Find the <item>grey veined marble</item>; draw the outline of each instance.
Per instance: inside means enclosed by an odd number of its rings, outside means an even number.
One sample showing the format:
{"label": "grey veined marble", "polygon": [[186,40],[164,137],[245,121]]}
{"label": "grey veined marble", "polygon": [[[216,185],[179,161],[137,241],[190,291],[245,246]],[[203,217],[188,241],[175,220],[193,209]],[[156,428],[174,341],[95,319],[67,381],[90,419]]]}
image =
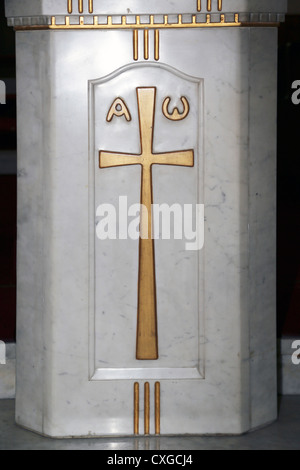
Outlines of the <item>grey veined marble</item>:
{"label": "grey veined marble", "polygon": [[[162,28],[138,29],[136,14],[169,14],[169,22],[179,22],[177,13],[197,14],[197,1],[166,2],[163,13],[160,1],[142,2],[131,0],[129,11],[120,11],[121,2],[94,2],[95,13],[106,16],[124,14],[133,29],[43,29],[53,14],[57,25],[64,25],[68,2],[6,0],[7,14],[12,24],[28,27],[16,32],[18,120],[18,282],[16,421],[25,427],[53,437],[79,437],[132,435],[134,431],[134,382],[140,383],[139,412],[139,433],[144,430],[144,382],[150,385],[149,434],[155,434],[154,383],[160,381],[160,431],[162,435],[185,434],[240,434],[276,420],[277,414],[275,309],[276,121],[277,27],[254,26]],[[145,141],[141,125],[153,111],[153,121],[147,127],[153,138],[151,154],[193,151],[194,167],[154,165],[152,173],[154,203],[180,206],[204,206],[204,245],[190,251],[185,238],[155,239],[155,256],[158,346],[158,360],[136,360],[137,293],[140,241],[122,236],[99,240],[100,206],[107,203],[119,209],[120,197],[125,197],[129,207],[140,202],[141,170],[139,165],[99,168],[99,151],[138,156]],[[224,1],[222,11],[256,14],[256,21],[262,21],[261,13],[281,15],[285,10],[285,1]],[[155,99],[145,115],[140,114],[137,89],[155,89]],[[171,97],[169,115],[177,108],[183,114],[183,96],[189,104],[189,112],[183,120],[170,119],[162,109],[166,97]],[[117,98],[123,101],[116,106],[112,121],[108,119],[109,110]],[[118,232],[125,214],[124,208],[116,220]],[[197,225],[195,210],[189,220]],[[112,20],[121,25],[121,16]]]}

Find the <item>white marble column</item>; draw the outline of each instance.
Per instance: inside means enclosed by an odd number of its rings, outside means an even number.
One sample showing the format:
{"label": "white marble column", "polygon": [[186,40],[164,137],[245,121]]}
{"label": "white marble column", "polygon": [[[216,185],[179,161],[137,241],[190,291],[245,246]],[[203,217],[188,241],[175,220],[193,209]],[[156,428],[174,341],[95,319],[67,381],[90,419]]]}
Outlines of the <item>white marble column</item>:
{"label": "white marble column", "polygon": [[[239,434],[276,420],[276,319],[275,288],[277,28],[286,10],[286,0],[203,0],[129,1],[105,0],[38,0],[5,0],[8,23],[16,28],[18,123],[18,281],[16,419],[19,424],[43,434],[58,437],[147,434]],[[145,150],[148,159],[169,158],[193,152],[193,165],[155,164],[152,169],[153,203],[193,207],[194,226],[196,205],[204,205],[204,246],[197,250],[187,250],[188,239],[154,239],[154,258],[158,356],[149,360],[137,359],[136,348],[139,272],[139,240],[126,239],[119,229],[129,207],[140,202],[142,168],[138,165],[103,168],[101,153],[119,154],[119,158],[137,159]],[[112,204],[117,210],[117,233],[115,239],[99,240],[102,204]],[[174,108],[183,113],[183,96],[190,110],[182,120],[175,120]],[[162,103],[169,97],[168,117]],[[143,411],[149,406],[149,420]]]}

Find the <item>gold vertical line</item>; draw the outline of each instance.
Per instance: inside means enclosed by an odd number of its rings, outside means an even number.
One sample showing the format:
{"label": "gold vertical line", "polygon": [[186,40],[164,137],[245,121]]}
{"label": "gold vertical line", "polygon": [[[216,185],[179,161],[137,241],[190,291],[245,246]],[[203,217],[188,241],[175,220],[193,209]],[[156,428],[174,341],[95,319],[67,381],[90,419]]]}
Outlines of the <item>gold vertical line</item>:
{"label": "gold vertical line", "polygon": [[239,21],[239,14],[237,14],[239,13],[235,14],[235,23],[238,23]]}
{"label": "gold vertical line", "polygon": [[137,435],[139,434],[139,383],[136,382],[134,385],[134,434]]}
{"label": "gold vertical line", "polygon": [[197,0],[197,11],[200,12],[201,10],[201,0]]}
{"label": "gold vertical line", "polygon": [[207,11],[211,11],[212,9],[212,1],[211,0],[207,0]]}
{"label": "gold vertical line", "polygon": [[89,13],[93,13],[93,0],[89,0]]}
{"label": "gold vertical line", "polygon": [[134,29],[136,30],[133,30],[133,57],[136,62],[138,59],[138,30]]}
{"label": "gold vertical line", "polygon": [[71,14],[73,9],[72,6],[72,0],[68,0],[68,13]]}
{"label": "gold vertical line", "polygon": [[70,25],[70,18],[71,17],[67,16],[65,18],[65,25],[68,26]]}
{"label": "gold vertical line", "polygon": [[146,29],[144,31],[144,59],[147,60],[149,59],[149,31],[150,30]]}
{"label": "gold vertical line", "polygon": [[159,31],[160,30],[156,29],[154,35],[155,33],[155,48],[154,46],[155,52],[155,60],[158,61],[160,57],[159,56],[159,49],[160,45],[159,40]]}
{"label": "gold vertical line", "polygon": [[222,0],[218,0],[218,11],[222,11]]}
{"label": "gold vertical line", "polygon": [[144,385],[144,431],[145,435],[148,435],[150,432],[150,389],[149,382],[146,382]]}
{"label": "gold vertical line", "polygon": [[56,22],[56,20],[55,16],[52,16],[51,19],[51,25],[54,26],[55,26]]}
{"label": "gold vertical line", "polygon": [[161,383],[157,382],[155,384],[155,434],[160,434],[160,384]]}
{"label": "gold vertical line", "polygon": [[78,0],[78,9],[79,13],[83,13],[83,0]]}

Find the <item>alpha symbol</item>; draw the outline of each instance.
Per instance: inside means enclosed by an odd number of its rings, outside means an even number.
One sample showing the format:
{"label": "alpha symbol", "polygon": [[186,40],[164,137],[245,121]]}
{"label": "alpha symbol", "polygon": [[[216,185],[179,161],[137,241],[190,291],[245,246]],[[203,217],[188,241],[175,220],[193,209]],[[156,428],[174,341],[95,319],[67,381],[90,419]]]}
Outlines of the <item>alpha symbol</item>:
{"label": "alpha symbol", "polygon": [[173,114],[170,114],[168,109],[171,99],[172,98],[168,97],[164,100],[162,109],[165,117],[170,120],[177,121],[185,119],[189,113],[189,105],[188,101],[185,97],[181,97],[181,101],[183,105],[183,109],[184,108],[182,113],[179,112],[177,107],[175,107],[172,113]]}
{"label": "alpha symbol", "polygon": [[120,117],[124,115],[127,121],[131,121],[131,116],[129,111],[124,101],[120,98],[116,98],[112,104],[110,108],[106,118],[107,122],[111,122],[114,116]]}

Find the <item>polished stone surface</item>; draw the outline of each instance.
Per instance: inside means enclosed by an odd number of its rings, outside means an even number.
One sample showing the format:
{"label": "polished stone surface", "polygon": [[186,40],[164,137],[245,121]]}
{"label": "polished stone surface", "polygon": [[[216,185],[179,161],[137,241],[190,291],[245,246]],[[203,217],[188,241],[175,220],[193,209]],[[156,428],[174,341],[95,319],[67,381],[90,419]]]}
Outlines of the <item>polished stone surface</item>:
{"label": "polished stone surface", "polygon": [[[52,437],[133,435],[133,389],[135,380],[149,380],[151,392],[150,434],[154,429],[153,396],[154,380],[161,380],[161,434],[240,434],[276,419],[276,346],[275,311],[276,123],[277,28],[211,28],[160,30],[159,44],[153,33],[133,35],[131,31],[30,30],[17,32],[18,122],[18,292],[16,421],[21,425]],[[193,168],[170,168],[162,164],[153,169],[153,186],[156,203],[205,204],[205,245],[200,252],[188,252],[181,240],[155,240],[159,357],[157,361],[138,361],[135,354],[137,298],[138,246],[121,239],[104,242],[96,237],[99,205],[117,201],[119,196],[127,196],[132,203],[140,203],[140,176],[136,167],[99,168],[99,151],[138,154],[140,146],[136,92],[140,87],[156,89],[153,152],[158,153],[193,150],[196,160]],[[162,113],[162,101],[170,95],[174,104],[184,95],[190,103],[190,112],[184,121],[168,121]],[[132,122],[122,119],[107,120],[108,109],[117,97],[122,97],[131,111]],[[143,393],[140,397],[140,428],[143,429]],[[53,7],[57,2],[28,2],[33,7],[47,3]],[[168,2],[170,17],[176,3]],[[275,2],[263,1],[272,11]],[[156,0],[150,3],[161,9],[161,3]],[[241,9],[250,3],[240,0]],[[137,41],[139,54],[135,62]],[[133,0],[136,9],[141,2]]]}
{"label": "polished stone surface", "polygon": [[130,438],[125,438],[69,439],[62,440],[45,438],[17,426],[14,421],[14,400],[0,400],[0,450],[109,450],[113,451],[134,450],[167,450],[171,451],[178,450],[300,450],[300,396],[292,397],[279,397],[279,420],[265,428],[240,436],[203,437],[199,436],[152,437]]}
{"label": "polished stone surface", "polygon": [[[155,201],[161,203],[205,203],[205,243],[202,251],[187,253],[181,240],[156,240],[157,300],[160,356],[155,366],[163,371],[155,378],[145,370],[143,380],[161,380],[162,434],[239,434],[274,420],[276,416],[275,257],[276,51],[277,31],[273,28],[211,30],[185,31],[183,36],[171,31],[161,32],[161,63],[146,62],[132,63],[132,36],[118,32],[63,32],[30,31],[17,33],[18,104],[19,129],[18,148],[19,196],[17,370],[16,415],[18,423],[52,437],[95,435],[131,435],[133,431],[133,384],[136,376],[131,377],[131,369],[146,369],[155,365],[135,360],[135,337],[138,253],[122,240],[108,240],[109,246],[95,237],[95,210],[101,202],[111,203],[121,195],[126,195],[132,203],[139,203],[138,169],[123,167],[98,171],[98,150],[138,153],[139,148],[135,88],[140,85],[157,87],[157,101],[172,91],[172,97],[187,96],[191,104],[190,116],[181,123],[168,123],[157,105],[154,152],[195,149],[195,168],[171,168],[161,166],[153,171]],[[104,117],[116,96],[124,97],[132,115],[132,122],[114,121],[108,125]],[[169,369],[199,368],[199,377],[185,380],[181,373],[169,380]],[[108,369],[125,369],[125,379],[108,380]],[[207,45],[194,61],[185,51],[192,51],[195,43]],[[192,116],[195,127],[199,113],[199,131],[190,136],[186,131]],[[195,79],[182,77],[183,72],[205,84],[198,97]],[[111,125],[114,132],[109,141],[105,132]],[[70,82],[70,67],[76,70]],[[93,83],[97,85],[94,94],[90,91]],[[158,70],[165,80],[158,80]]]}

